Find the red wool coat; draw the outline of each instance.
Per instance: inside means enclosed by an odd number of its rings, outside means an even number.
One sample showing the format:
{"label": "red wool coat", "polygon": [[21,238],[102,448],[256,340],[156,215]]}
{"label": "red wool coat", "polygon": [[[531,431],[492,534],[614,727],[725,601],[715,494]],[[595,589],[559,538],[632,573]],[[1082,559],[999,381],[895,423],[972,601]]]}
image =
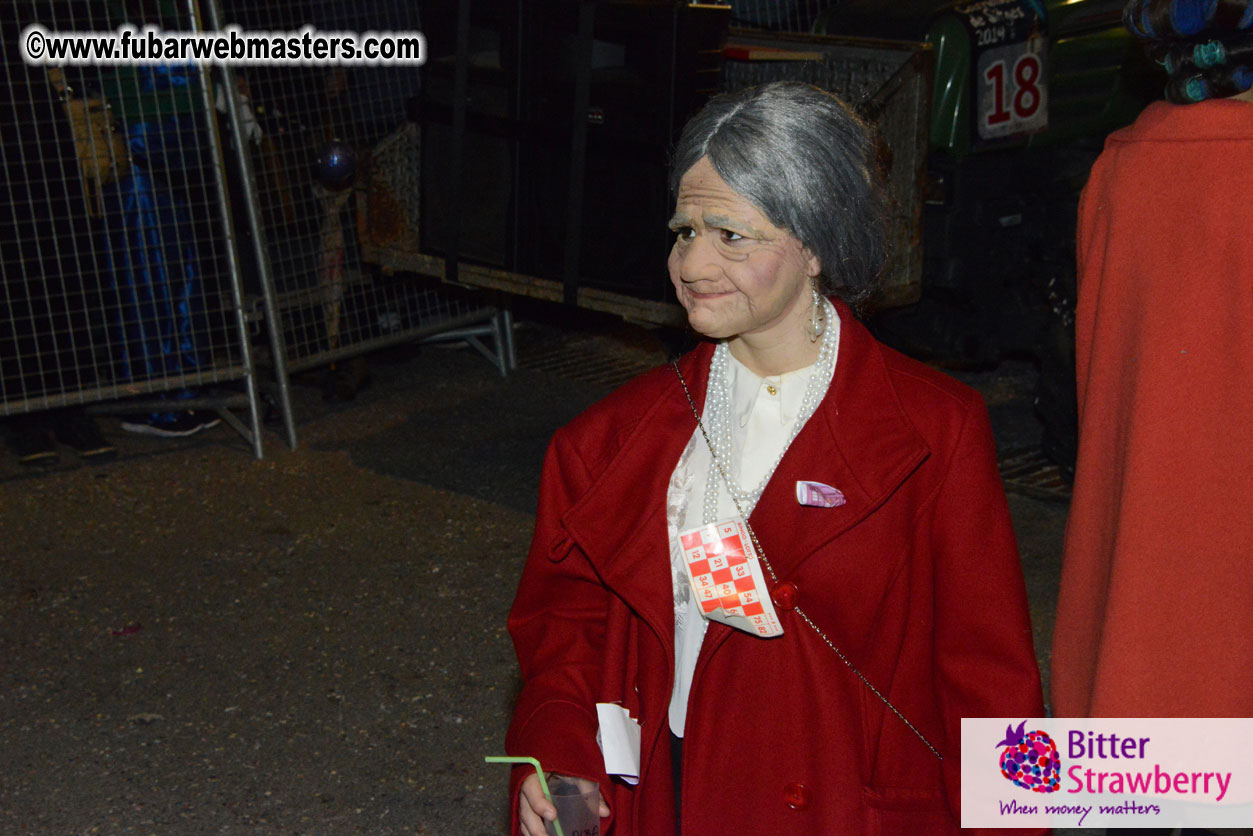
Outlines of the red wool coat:
{"label": "red wool coat", "polygon": [[[943,765],[793,611],[779,610],[785,635],[763,640],[712,622],[694,672],[683,751],[682,829],[685,834],[931,835],[957,832],[960,717],[1042,715],[1043,708],[1022,576],[985,409],[976,392],[877,343],[844,305],[838,306],[842,324],[836,374],[826,398],[787,451],[749,520],[781,581],[796,585],[798,604],[944,756]],[[667,711],[674,671],[673,602],[665,512],[667,481],[696,424],[673,369],[663,366],[626,385],[555,434],[544,466],[535,536],[509,621],[524,682],[506,743],[509,753],[539,757],[546,770],[597,779],[612,811],[607,831],[615,836],[669,836],[675,827]],[[636,788],[606,776],[596,740],[598,702],[621,703],[642,724],[641,779]],[[798,505],[793,485],[804,478],[840,488],[848,504],[829,510]],[[699,408],[704,395],[712,345],[705,344],[679,361]],[[518,769],[512,784],[515,833],[517,788],[529,769]]]}
{"label": "red wool coat", "polygon": [[1187,105],[1152,103],[1133,125],[1110,135],[1082,196],[1079,218],[1076,334],[1080,445],[1066,541],[1053,648],[1051,687],[1056,716],[1133,717],[1253,717],[1253,306],[1253,104],[1235,100],[1213,100]]}

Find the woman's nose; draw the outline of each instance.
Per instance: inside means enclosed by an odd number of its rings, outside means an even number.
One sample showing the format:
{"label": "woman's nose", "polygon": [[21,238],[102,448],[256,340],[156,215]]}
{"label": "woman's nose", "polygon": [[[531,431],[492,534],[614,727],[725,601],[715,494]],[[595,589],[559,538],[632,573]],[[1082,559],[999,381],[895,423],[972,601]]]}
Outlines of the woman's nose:
{"label": "woman's nose", "polygon": [[686,282],[694,282],[717,278],[721,272],[717,251],[713,244],[704,236],[698,234],[679,249],[679,277]]}

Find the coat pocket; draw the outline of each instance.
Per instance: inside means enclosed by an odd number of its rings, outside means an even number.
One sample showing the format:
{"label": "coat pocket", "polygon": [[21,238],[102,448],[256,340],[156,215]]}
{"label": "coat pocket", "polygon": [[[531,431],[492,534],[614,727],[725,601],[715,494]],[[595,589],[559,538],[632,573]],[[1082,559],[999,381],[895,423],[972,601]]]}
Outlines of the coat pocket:
{"label": "coat pocket", "polygon": [[868,836],[917,836],[922,833],[931,836],[941,836],[958,833],[959,829],[951,814],[944,793],[938,790],[889,787],[864,787],[863,798],[867,808]]}

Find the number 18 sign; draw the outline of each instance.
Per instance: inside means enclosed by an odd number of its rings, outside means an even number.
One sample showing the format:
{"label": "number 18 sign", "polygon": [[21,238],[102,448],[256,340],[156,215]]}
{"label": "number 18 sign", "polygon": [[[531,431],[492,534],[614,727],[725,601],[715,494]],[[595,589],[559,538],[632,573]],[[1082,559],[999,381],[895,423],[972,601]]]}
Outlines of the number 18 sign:
{"label": "number 18 sign", "polygon": [[976,79],[980,86],[976,119],[979,139],[992,140],[1042,131],[1048,127],[1045,39],[1038,37],[985,50],[978,57]]}

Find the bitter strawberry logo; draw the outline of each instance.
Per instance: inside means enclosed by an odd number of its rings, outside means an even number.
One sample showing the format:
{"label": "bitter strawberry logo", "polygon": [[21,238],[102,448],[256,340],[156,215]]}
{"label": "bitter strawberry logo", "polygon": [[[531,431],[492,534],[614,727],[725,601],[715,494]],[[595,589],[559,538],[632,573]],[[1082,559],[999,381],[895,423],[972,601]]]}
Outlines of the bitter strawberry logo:
{"label": "bitter strawberry logo", "polygon": [[1025,732],[1026,720],[1015,729],[1011,725],[1006,728],[1006,738],[996,745],[1005,747],[1000,756],[1000,768],[1003,776],[1014,784],[1034,792],[1051,793],[1059,790],[1060,776],[1060,760],[1056,744],[1046,732],[1038,730]]}

